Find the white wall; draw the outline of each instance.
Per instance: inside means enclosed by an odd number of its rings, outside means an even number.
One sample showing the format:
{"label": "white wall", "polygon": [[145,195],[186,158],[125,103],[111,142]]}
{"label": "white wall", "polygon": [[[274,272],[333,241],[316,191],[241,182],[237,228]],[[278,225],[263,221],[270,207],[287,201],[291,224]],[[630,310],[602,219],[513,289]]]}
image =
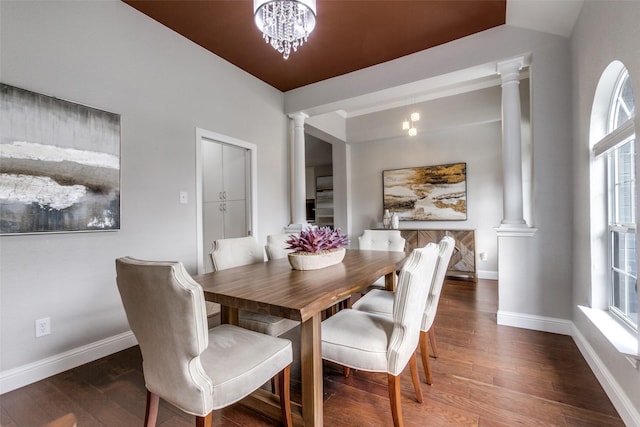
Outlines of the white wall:
{"label": "white wall", "polygon": [[[476,229],[476,252],[487,252],[487,261],[481,261],[476,257],[477,269],[487,276],[497,278],[497,240],[494,228],[498,226],[502,218],[502,167],[501,144],[501,90],[498,86],[432,101],[396,111],[378,113],[348,119],[348,140],[362,141],[351,145],[352,236],[360,235],[364,229],[380,227],[382,219],[382,170],[463,162],[467,163],[467,221],[401,221],[400,228]],[[418,124],[419,134],[410,138],[400,127],[403,113],[416,110],[420,112],[421,118]]]}
{"label": "white wall", "polygon": [[[199,127],[255,144],[258,148],[258,177],[259,241],[272,232],[278,232],[289,222],[287,130],[282,93],[215,56],[119,1],[80,2],[48,1],[1,1],[0,6],[0,79],[4,83],[121,114],[122,129],[121,158],[121,230],[117,232],[0,236],[0,374],[4,388],[15,380],[19,382],[22,371],[41,365],[55,366],[60,355],[73,360],[77,348],[116,339],[110,350],[126,344],[117,342],[119,335],[129,330],[115,284],[114,258],[127,255],[150,259],[181,260],[194,273],[196,264],[195,159],[195,128]],[[51,316],[51,335],[34,339],[34,319]],[[180,190],[188,192],[189,204],[177,203]],[[83,347],[91,356],[100,353]]]}
{"label": "white wall", "polygon": [[[531,46],[530,86],[531,94],[532,174],[532,225],[538,229],[534,237],[501,237],[505,243],[504,257],[499,258],[500,269],[505,268],[500,274],[499,311],[499,323],[544,330],[554,332],[570,333],[569,322],[571,315],[571,266],[572,240],[571,217],[573,202],[571,180],[571,70],[569,42],[565,39],[559,39],[553,42]],[[501,321],[501,313],[509,315],[509,322]]]}
{"label": "white wall", "polygon": [[634,368],[609,342],[594,326],[577,307],[578,305],[591,306],[591,289],[603,285],[592,281],[591,273],[592,267],[590,240],[589,195],[589,134],[591,111],[597,84],[603,71],[614,59],[623,62],[629,72],[635,94],[636,106],[635,130],[640,129],[640,116],[637,111],[640,98],[640,29],[640,2],[620,2],[590,1],[585,3],[572,36],[572,78],[574,123],[573,132],[573,182],[575,205],[573,220],[573,264],[574,268],[573,293],[573,321],[578,335],[582,340],[582,346],[588,353],[588,362],[597,368],[596,373],[610,395],[615,394],[614,402],[628,425],[640,425],[640,368]]}

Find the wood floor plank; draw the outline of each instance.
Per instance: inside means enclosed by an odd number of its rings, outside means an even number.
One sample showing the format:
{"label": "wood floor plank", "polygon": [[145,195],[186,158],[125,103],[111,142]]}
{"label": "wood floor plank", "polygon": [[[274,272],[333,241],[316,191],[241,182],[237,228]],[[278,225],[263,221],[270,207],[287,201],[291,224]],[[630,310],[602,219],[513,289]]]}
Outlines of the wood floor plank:
{"label": "wood floor plank", "polygon": [[[434,326],[438,344],[439,358],[430,358],[434,385],[420,384],[424,399],[422,404],[417,403],[408,371],[401,376],[402,407],[406,426],[469,427],[555,426],[570,427],[620,427],[624,424],[570,337],[496,325],[497,283],[480,279],[477,283],[449,280],[445,284]],[[141,356],[137,346],[0,396],[0,425],[4,427],[37,427],[69,412],[75,413],[79,427],[125,427],[142,425],[146,399]],[[355,372],[345,379],[342,368],[326,361],[323,365],[324,387],[324,420],[327,427],[367,426],[382,427],[391,423],[386,374]],[[233,405],[213,414],[214,427],[268,427],[280,425],[279,420],[271,420],[240,405]],[[158,421],[160,427],[185,427],[194,425],[194,419],[161,399]],[[299,328],[288,332],[284,337],[292,340],[294,349],[291,384],[292,401],[300,401],[300,389]],[[424,379],[424,372],[419,363],[420,376]]]}
{"label": "wood floor plank", "polygon": [[[27,392],[27,387],[36,387],[32,385],[22,388],[10,393],[3,394],[1,397],[2,407],[3,409],[2,414],[4,419],[5,414],[9,416],[14,424],[18,426],[37,425],[44,424],[50,420],[50,416],[40,409],[38,402],[31,398]],[[3,418],[2,425],[6,424]]]}
{"label": "wood floor plank", "polygon": [[107,396],[99,390],[84,381],[82,375],[74,375],[74,371],[70,371],[68,375],[61,375],[53,377],[53,382],[60,390],[64,390],[69,397],[71,399],[84,409],[88,415],[82,414],[78,415],[78,424],[81,426],[85,425],[108,426],[132,426],[142,424],[142,419],[133,415],[113,401]]}

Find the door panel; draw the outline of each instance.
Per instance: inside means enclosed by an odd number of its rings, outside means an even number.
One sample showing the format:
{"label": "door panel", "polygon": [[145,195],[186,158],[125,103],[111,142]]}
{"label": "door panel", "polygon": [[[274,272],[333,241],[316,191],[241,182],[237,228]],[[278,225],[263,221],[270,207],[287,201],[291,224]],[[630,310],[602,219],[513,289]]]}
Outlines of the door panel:
{"label": "door panel", "polygon": [[202,139],[202,149],[201,153],[202,157],[203,173],[203,203],[212,202],[221,200],[221,195],[224,189],[224,182],[222,178],[223,159],[222,152],[223,144],[216,142]]}
{"label": "door panel", "polygon": [[227,200],[224,204],[223,212],[224,220],[224,234],[225,238],[230,237],[243,237],[247,236],[246,207],[245,200]]}
{"label": "door panel", "polygon": [[224,235],[224,223],[223,202],[216,202],[203,203],[203,217],[204,221],[203,228],[203,257],[205,272],[209,272],[213,271],[213,267],[210,255],[209,254],[212,249],[213,241]]}
{"label": "door panel", "polygon": [[245,200],[246,176],[246,149],[225,144],[222,151],[223,158],[222,167],[225,196],[225,200]]}
{"label": "door panel", "polygon": [[201,212],[202,216],[201,233],[202,242],[200,246],[202,267],[206,273],[213,270],[210,254],[214,240],[225,238],[243,237],[249,235],[251,214],[251,191],[247,189],[247,185],[250,181],[251,161],[251,153],[249,149],[205,138],[202,138],[200,152],[202,169],[201,173],[202,181],[202,197]]}
{"label": "door panel", "polygon": [[[196,234],[197,272],[201,273],[212,270],[210,255],[212,244],[215,239],[254,235],[257,229],[257,207],[253,196],[257,191],[257,145],[225,135],[203,129],[196,128],[196,161],[195,165],[196,179]],[[221,199],[221,193],[226,192],[227,200]],[[227,203],[233,201],[238,203]]]}

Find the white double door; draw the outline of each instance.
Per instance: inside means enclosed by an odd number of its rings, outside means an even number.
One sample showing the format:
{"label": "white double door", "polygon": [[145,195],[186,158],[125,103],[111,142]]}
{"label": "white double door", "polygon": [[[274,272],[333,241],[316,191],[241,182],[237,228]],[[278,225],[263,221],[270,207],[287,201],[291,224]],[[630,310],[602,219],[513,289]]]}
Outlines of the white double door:
{"label": "white double door", "polygon": [[224,238],[242,237],[251,235],[249,216],[251,211],[251,194],[249,182],[250,158],[249,149],[209,139],[203,138],[201,142],[202,168],[202,182],[203,248],[205,273],[213,270],[212,262],[209,255],[214,240]]}

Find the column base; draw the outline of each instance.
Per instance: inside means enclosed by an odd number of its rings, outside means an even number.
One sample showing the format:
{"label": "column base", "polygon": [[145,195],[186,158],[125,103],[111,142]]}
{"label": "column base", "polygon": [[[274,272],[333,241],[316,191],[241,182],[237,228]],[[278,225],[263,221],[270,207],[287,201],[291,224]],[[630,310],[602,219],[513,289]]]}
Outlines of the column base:
{"label": "column base", "polygon": [[501,226],[504,225],[521,226],[528,227],[528,226],[525,220],[521,218],[522,219],[503,219],[501,222]]}
{"label": "column base", "polygon": [[498,237],[531,237],[535,235],[538,230],[537,228],[530,227],[525,223],[519,223],[513,224],[503,223],[499,227],[493,228],[496,230]]}

